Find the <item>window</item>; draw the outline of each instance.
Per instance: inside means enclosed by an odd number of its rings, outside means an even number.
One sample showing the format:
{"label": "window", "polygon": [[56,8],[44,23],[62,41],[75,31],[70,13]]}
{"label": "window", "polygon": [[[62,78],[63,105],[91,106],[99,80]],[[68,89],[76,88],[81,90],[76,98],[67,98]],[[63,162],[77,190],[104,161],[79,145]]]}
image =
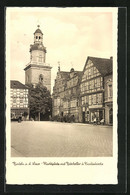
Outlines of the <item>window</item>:
{"label": "window", "polygon": [[89,83],[89,89],[91,89],[91,80]]}
{"label": "window", "polygon": [[81,86],[81,92],[84,93],[84,83],[82,83]]}
{"label": "window", "polygon": [[16,103],[16,99],[13,99],[13,103]]}
{"label": "window", "polygon": [[41,73],[39,76],[39,82],[43,82],[43,75]]}
{"label": "window", "polygon": [[57,106],[60,106],[60,98],[57,98]]}
{"label": "window", "polygon": [[85,97],[82,97],[82,105],[84,105],[85,101]]}
{"label": "window", "polygon": [[91,89],[94,89],[94,80],[92,80],[91,83]]}
{"label": "window", "polygon": [[97,94],[93,95],[93,104],[94,104],[98,103],[96,101],[96,95]]}
{"label": "window", "polygon": [[76,88],[73,88],[73,92],[75,95],[76,92]]}
{"label": "window", "polygon": [[97,93],[96,100],[97,105],[99,101],[98,98],[99,100],[98,95]]}
{"label": "window", "polygon": [[69,95],[71,95],[71,90],[68,91]]}
{"label": "window", "polygon": [[42,55],[40,55],[39,58],[39,62],[42,62]]}
{"label": "window", "polygon": [[88,79],[88,70],[86,70],[86,79]]}
{"label": "window", "polygon": [[68,108],[68,102],[64,102],[63,104],[63,108]]}
{"label": "window", "polygon": [[102,93],[98,93],[100,94],[97,94],[97,103],[100,104],[102,103]]}
{"label": "window", "polygon": [[18,104],[20,101],[20,99],[18,97],[16,101],[17,101]]}
{"label": "window", "polygon": [[100,78],[97,78],[97,87],[100,87]]}
{"label": "window", "polygon": [[92,75],[91,74],[91,69],[88,69],[88,76]]}
{"label": "window", "polygon": [[85,98],[85,104],[88,103],[88,100],[86,95]]}
{"label": "window", "polygon": [[94,67],[93,72],[95,75],[96,73],[96,67]]}
{"label": "window", "polygon": [[97,78],[96,80],[95,78],[94,83],[95,89],[97,86]]}
{"label": "window", "polygon": [[70,104],[70,106],[71,108],[76,107],[76,100],[72,100]]}
{"label": "window", "polygon": [[29,76],[28,74],[26,78],[27,82],[29,82]]}
{"label": "window", "polygon": [[92,103],[92,95],[89,95],[89,105],[93,104]]}
{"label": "window", "polygon": [[20,96],[23,96],[23,92],[20,92]]}
{"label": "window", "polygon": [[108,97],[112,97],[112,85],[109,85],[108,88]]}
{"label": "window", "polygon": [[86,90],[88,90],[88,81],[86,84]]}
{"label": "window", "polygon": [[15,94],[14,92],[13,97],[16,98],[16,93]]}
{"label": "window", "polygon": [[91,68],[91,77],[93,74],[93,68]]}

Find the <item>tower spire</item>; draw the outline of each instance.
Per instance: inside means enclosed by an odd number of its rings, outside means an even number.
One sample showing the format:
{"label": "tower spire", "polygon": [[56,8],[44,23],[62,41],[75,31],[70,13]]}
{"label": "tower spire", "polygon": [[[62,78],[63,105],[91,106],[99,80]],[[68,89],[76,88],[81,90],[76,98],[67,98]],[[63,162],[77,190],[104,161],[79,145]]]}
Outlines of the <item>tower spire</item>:
{"label": "tower spire", "polygon": [[38,27],[34,33],[34,43],[38,44],[42,44],[43,40],[43,34],[39,27],[40,27],[39,23],[37,26]]}

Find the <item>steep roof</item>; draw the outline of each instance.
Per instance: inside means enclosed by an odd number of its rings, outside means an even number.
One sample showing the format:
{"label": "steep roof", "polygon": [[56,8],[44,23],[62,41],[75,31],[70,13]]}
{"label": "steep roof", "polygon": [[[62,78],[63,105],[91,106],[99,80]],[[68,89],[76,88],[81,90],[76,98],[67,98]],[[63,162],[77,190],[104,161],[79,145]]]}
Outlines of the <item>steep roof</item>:
{"label": "steep roof", "polygon": [[83,72],[84,71],[75,71],[79,77],[81,77]]}
{"label": "steep roof", "polygon": [[16,89],[27,89],[29,88],[20,82],[16,80],[11,80],[10,83],[10,87]]}
{"label": "steep roof", "polygon": [[40,50],[46,52],[46,48],[41,44],[37,43],[36,43],[32,45],[31,43],[30,48],[30,52],[33,50]]}
{"label": "steep roof", "polygon": [[37,33],[41,33],[43,35],[42,31],[38,28],[34,33],[34,34]]}
{"label": "steep roof", "polygon": [[[67,79],[65,80],[70,79],[70,72],[60,71],[60,73],[63,79],[64,78]],[[82,71],[74,71],[76,74],[77,77],[78,75],[79,79],[82,75]]]}
{"label": "steep roof", "polygon": [[112,73],[112,69],[113,63],[112,58],[108,59],[103,58],[91,57],[89,56],[87,61],[90,59],[98,70],[99,70],[100,73],[104,76],[108,74]]}
{"label": "steep roof", "polygon": [[60,73],[62,77],[63,78],[67,80],[69,77],[69,72],[61,71],[60,72]]}

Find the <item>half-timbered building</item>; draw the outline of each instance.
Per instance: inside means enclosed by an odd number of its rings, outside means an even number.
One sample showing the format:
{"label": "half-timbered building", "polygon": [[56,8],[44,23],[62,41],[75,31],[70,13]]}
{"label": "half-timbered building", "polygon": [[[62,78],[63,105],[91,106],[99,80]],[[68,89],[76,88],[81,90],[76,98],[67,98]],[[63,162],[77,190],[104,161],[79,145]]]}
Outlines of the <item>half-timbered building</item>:
{"label": "half-timbered building", "polygon": [[90,123],[94,121],[94,117],[95,118],[99,121],[103,120],[105,119],[105,115],[104,96],[104,77],[110,73],[111,71],[112,73],[112,59],[97,58],[93,57],[88,57],[84,68],[82,77],[80,85],[80,105],[81,109],[80,110],[80,122],[86,122]]}
{"label": "half-timbered building", "polygon": [[19,117],[20,116],[24,116],[26,112],[26,117],[28,120],[29,114],[29,104],[28,91],[29,91],[28,87],[24,85],[20,82],[15,80],[11,80],[10,85],[10,99],[11,115],[11,119],[15,119]]}

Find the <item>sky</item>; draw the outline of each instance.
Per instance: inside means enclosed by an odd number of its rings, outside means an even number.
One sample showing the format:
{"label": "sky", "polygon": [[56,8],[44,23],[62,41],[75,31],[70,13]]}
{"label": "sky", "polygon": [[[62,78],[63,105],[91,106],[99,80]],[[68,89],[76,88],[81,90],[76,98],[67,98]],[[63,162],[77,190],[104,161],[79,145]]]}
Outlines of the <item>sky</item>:
{"label": "sky", "polygon": [[40,28],[43,33],[43,43],[47,50],[46,59],[46,63],[49,63],[52,68],[51,73],[52,80],[51,81],[52,89],[54,84],[54,80],[56,76],[58,68],[58,62],[60,62],[60,69],[63,71],[69,71],[72,67],[76,70],[82,71],[88,56],[106,58],[110,58],[113,54],[113,34],[114,30],[113,19],[113,14],[112,9],[96,8],[89,9],[85,8],[7,8],[6,15],[6,40],[7,46],[6,46],[9,59],[10,71],[10,80],[18,80],[24,84],[25,82],[25,74],[24,69],[26,65],[30,62],[30,51],[29,53],[30,44],[33,44],[34,40],[34,33],[37,28],[38,23],[40,26]]}

